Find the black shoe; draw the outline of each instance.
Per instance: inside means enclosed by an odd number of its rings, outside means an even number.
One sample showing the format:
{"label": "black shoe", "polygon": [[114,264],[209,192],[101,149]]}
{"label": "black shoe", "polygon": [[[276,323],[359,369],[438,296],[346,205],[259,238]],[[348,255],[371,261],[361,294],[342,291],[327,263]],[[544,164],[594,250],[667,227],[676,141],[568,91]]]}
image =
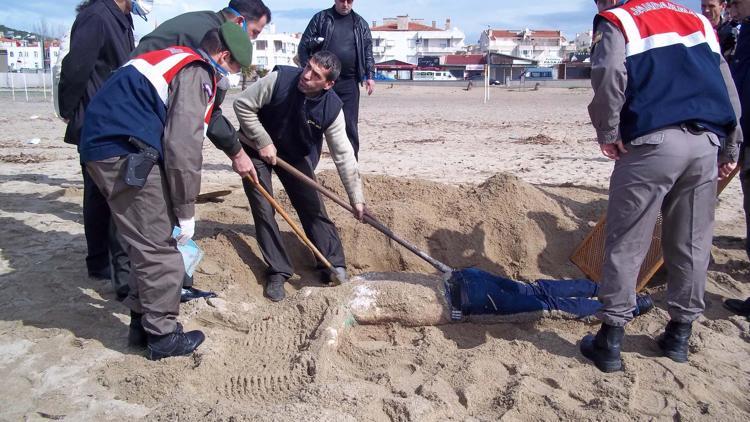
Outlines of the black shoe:
{"label": "black shoe", "polygon": [[267,282],[264,289],[264,295],[273,302],[277,302],[282,301],[285,297],[285,292],[284,287],[285,279],[271,276]]}
{"label": "black shoe", "polygon": [[190,287],[181,289],[180,302],[183,303],[193,300],[203,298],[207,298],[205,299],[217,297],[216,293],[209,291],[204,291],[197,289],[193,287]]}
{"label": "black shoe", "polygon": [[664,356],[668,357],[674,361],[680,363],[688,362],[688,344],[692,329],[692,323],[679,323],[671,320],[666,326],[664,334],[659,338],[658,343],[662,351]]}
{"label": "black shoe", "polygon": [[634,316],[638,316],[647,313],[654,308],[654,303],[650,295],[646,294],[637,295],[636,300],[636,308],[633,314]]}
{"label": "black shoe", "polygon": [[141,322],[142,314],[130,311],[131,319],[129,327],[128,341],[128,345],[132,347],[137,347],[142,348],[148,346],[148,338],[147,333],[143,327]]}
{"label": "black shoe", "polygon": [[321,282],[325,284],[336,284],[337,282],[341,284],[348,283],[349,279],[345,267],[334,267],[332,271],[326,268],[321,270]]}
{"label": "black shoe", "polygon": [[733,299],[728,299],[723,302],[724,307],[733,313],[737,315],[746,317],[750,316],[750,298],[745,300]]}
{"label": "black shoe", "polygon": [[87,275],[91,278],[98,280],[110,280],[111,278],[111,271],[110,267],[105,267],[104,269],[98,270],[89,270]]}
{"label": "black shoe", "polygon": [[624,336],[624,327],[617,327],[605,324],[602,324],[599,331],[596,335],[588,335],[583,338],[580,345],[580,352],[587,358],[593,361],[596,367],[603,372],[608,373],[622,370],[622,363],[620,355],[622,340]]}
{"label": "black shoe", "polygon": [[177,330],[170,334],[159,336],[149,334],[148,339],[148,360],[157,360],[169,357],[183,356],[191,354],[205,339],[205,335],[201,331],[195,330],[186,333],[182,331],[182,327],[178,324]]}

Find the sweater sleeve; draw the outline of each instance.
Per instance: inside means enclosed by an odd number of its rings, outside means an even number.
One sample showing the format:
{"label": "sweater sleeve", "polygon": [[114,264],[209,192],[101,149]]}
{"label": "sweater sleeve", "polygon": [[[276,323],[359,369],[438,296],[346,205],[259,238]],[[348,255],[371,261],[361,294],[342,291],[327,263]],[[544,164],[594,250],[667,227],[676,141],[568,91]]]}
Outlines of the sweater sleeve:
{"label": "sweater sleeve", "polygon": [[234,109],[240,125],[240,141],[257,150],[267,146],[273,144],[273,140],[260,122],[258,115],[261,108],[270,103],[278,75],[277,72],[272,72],[255,83],[239,95],[234,104]]}
{"label": "sweater sleeve", "polygon": [[334,122],[325,132],[325,136],[331,156],[337,168],[339,175],[346,190],[351,204],[364,204],[365,202],[361,177],[359,171],[353,148],[346,134],[346,127],[344,114],[341,110]]}

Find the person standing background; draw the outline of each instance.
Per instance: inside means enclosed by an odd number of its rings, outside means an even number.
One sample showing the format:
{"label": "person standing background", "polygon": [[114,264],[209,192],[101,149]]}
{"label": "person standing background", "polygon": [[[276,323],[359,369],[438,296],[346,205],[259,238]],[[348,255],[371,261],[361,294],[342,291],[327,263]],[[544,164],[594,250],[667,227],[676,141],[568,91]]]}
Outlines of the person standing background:
{"label": "person standing background", "polygon": [[[342,101],[346,125],[347,136],[353,147],[355,156],[358,160],[360,145],[358,131],[358,124],[360,93],[359,87],[360,83],[366,88],[368,95],[372,95],[375,87],[374,75],[375,71],[372,47],[372,36],[367,22],[353,10],[354,0],[335,0],[333,7],[322,11],[313,16],[302,36],[298,51],[300,67],[304,68],[314,53],[321,51],[330,51],[338,57],[342,66],[341,73],[333,89]],[[315,146],[309,158],[314,169],[317,165],[322,149],[322,142]]]}
{"label": "person standing background", "polygon": [[[134,11],[134,3],[130,0],[85,0],[77,6],[77,16],[71,30],[70,51],[62,61],[60,81],[58,87],[58,104],[61,116],[67,123],[64,142],[79,145],[85,110],[91,100],[111,74],[128,60],[134,48],[133,21],[130,13]],[[91,178],[85,166],[81,165],[84,184],[83,215],[87,250],[86,264],[89,276],[98,279],[112,279],[116,295],[122,300],[127,294],[129,271],[128,259],[118,239],[107,202]],[[151,1],[135,0],[135,10],[143,16],[151,10]]]}
{"label": "person standing background", "polygon": [[726,61],[730,63],[737,41],[737,32],[735,29],[737,23],[727,17],[727,0],[701,0],[701,9],[702,13],[709,21],[716,31],[718,36],[722,54]]}

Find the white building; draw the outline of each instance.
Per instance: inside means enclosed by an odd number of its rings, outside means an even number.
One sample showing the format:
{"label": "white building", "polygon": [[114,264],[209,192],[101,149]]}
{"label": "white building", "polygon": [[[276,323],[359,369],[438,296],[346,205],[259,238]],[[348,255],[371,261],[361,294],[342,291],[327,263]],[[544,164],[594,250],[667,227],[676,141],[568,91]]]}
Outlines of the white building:
{"label": "white building", "polygon": [[[12,71],[31,70],[42,70],[43,67],[48,67],[50,62],[45,65],[45,58],[40,43],[31,43],[21,40],[5,38],[0,38],[0,48],[7,51],[8,68]],[[46,42],[46,49],[47,59],[52,63],[56,63],[60,50],[60,46],[58,41]]]}
{"label": "white building", "polygon": [[593,31],[589,31],[585,32],[576,34],[575,45],[577,51],[587,51],[591,49],[593,36]]}
{"label": "white building", "polygon": [[432,25],[426,25],[422,19],[411,19],[407,16],[399,16],[395,18],[384,18],[382,25],[377,26],[377,22],[373,21],[371,29],[373,41],[373,52],[375,64],[392,60],[397,60],[416,65],[420,57],[441,57],[454,54],[464,48],[465,34],[458,28],[451,26],[451,20],[447,19],[444,27],[438,27],[436,21],[432,21]]}
{"label": "white building", "polygon": [[295,66],[294,59],[297,54],[298,47],[300,42],[301,33],[276,33],[274,24],[269,24],[253,43],[253,59],[252,63],[260,69],[272,70],[277,65],[288,65]]}
{"label": "white building", "polygon": [[492,52],[514,56],[538,61],[541,66],[551,66],[561,63],[569,45],[560,30],[532,30],[528,29],[518,30],[502,30],[490,29],[483,32],[480,38],[480,49],[483,53]]}

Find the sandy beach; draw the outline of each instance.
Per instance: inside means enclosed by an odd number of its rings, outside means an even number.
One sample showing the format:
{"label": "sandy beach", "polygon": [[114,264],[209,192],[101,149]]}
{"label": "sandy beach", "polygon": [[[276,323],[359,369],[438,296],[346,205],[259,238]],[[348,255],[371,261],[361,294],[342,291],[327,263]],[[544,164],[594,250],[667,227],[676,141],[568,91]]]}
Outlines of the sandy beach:
{"label": "sandy beach", "polygon": [[[224,155],[205,141],[202,192],[232,189],[223,202],[198,205],[196,241],[207,253],[195,276],[196,287],[217,291],[219,298],[182,304],[180,320],[188,329],[202,329],[208,338],[193,356],[151,362],[126,343],[129,312],[116,300],[109,282],[88,279],[84,262],[86,248],[82,223],[82,184],[76,148],[63,143],[64,124],[54,116],[52,104],[38,97],[16,103],[3,94],[0,104],[6,112],[0,119],[0,380],[0,420],[301,421],[491,421],[504,420],[681,421],[704,420],[741,421],[750,419],[750,322],[723,309],[722,300],[750,296],[750,267],[743,246],[745,227],[739,182],[734,179],[719,200],[704,316],[694,325],[688,364],[679,364],[661,356],[655,340],[667,322],[665,275],[660,272],[647,287],[658,307],[628,325],[623,347],[624,373],[602,374],[578,353],[578,340],[598,326],[561,315],[528,314],[450,324],[443,311],[439,276],[432,267],[330,202],[326,205],[341,234],[354,283],[328,288],[318,283],[312,255],[298,242],[287,225],[280,222],[297,273],[287,286],[288,299],[275,305],[262,297],[264,266],[241,182]],[[362,97],[360,116],[361,165],[369,208],[386,226],[454,268],[474,267],[523,281],[584,276],[567,258],[604,213],[612,163],[600,154],[586,108],[592,94],[590,89],[492,90],[490,102],[483,105],[481,89],[380,85],[372,97]],[[321,183],[343,194],[331,159],[325,153],[318,170]],[[279,183],[275,192],[287,209],[292,209]],[[236,123],[231,106],[224,111]]]}

